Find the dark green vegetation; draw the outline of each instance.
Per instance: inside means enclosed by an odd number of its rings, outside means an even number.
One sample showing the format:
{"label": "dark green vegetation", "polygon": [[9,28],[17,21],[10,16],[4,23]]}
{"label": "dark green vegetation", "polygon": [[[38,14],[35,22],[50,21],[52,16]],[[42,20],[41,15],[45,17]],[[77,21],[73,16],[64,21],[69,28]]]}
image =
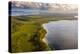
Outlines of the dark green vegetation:
{"label": "dark green vegetation", "polygon": [[16,52],[23,52],[38,51],[46,51],[51,50],[48,45],[44,42],[43,41],[42,39],[45,37],[46,31],[43,29],[42,24],[45,23],[49,22],[50,21],[60,20],[61,18],[61,20],[64,19],[69,19],[64,17],[60,18],[58,17],[54,17],[50,16],[52,17],[48,16],[12,16],[11,19],[11,34],[12,32],[11,36],[11,40],[12,42],[11,43],[12,51],[10,51],[15,53]]}

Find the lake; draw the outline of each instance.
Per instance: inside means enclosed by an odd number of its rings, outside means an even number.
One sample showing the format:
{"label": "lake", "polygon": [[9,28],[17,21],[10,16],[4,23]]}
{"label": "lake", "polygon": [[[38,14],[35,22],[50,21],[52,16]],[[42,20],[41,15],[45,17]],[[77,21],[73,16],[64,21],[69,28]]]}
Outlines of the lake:
{"label": "lake", "polygon": [[26,15],[36,15],[40,14],[40,12],[46,13],[47,12],[51,12],[47,10],[34,9],[30,9],[22,8],[16,8],[12,7],[11,10],[11,16],[15,16]]}
{"label": "lake", "polygon": [[45,39],[51,49],[55,48],[57,50],[70,49],[77,49],[78,47],[78,21],[76,20],[60,20],[58,21],[51,21],[47,23],[43,24],[44,29],[48,32],[47,33],[44,39]]}

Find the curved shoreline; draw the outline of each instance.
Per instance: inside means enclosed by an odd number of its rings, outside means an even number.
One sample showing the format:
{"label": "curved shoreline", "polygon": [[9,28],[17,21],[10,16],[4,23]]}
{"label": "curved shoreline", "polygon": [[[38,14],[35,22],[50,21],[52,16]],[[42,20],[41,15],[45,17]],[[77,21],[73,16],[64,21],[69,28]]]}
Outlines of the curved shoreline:
{"label": "curved shoreline", "polygon": [[43,39],[42,38],[43,43],[44,41],[49,47],[48,42],[46,38],[47,33],[48,33],[46,29],[46,26],[45,28],[43,23],[42,25],[43,29],[47,32],[46,33]]}

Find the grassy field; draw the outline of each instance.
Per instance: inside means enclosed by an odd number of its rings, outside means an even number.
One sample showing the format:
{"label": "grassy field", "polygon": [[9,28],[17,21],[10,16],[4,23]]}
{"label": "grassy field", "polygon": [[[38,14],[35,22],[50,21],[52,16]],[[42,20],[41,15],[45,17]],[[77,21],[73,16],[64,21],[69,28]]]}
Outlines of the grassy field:
{"label": "grassy field", "polygon": [[10,52],[23,52],[38,51],[46,51],[51,50],[48,45],[44,42],[41,40],[45,37],[46,31],[43,29],[42,24],[45,23],[46,23],[50,21],[62,20],[67,19],[72,20],[72,17],[71,19],[68,17],[60,17],[62,18],[56,17],[54,17],[50,16],[52,17],[49,16],[45,17],[47,16],[42,17],[44,16],[12,16],[11,19],[11,43],[12,51]]}

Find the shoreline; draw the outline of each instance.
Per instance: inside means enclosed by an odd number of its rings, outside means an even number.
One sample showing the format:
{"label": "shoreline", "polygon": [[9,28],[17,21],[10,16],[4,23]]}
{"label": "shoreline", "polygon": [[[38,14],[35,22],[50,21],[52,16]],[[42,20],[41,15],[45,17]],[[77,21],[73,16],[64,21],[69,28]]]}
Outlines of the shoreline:
{"label": "shoreline", "polygon": [[46,33],[43,39],[41,40],[44,42],[48,45],[48,42],[46,38],[48,32],[47,31],[45,27],[44,28],[44,24],[42,24],[43,29],[47,32]]}

